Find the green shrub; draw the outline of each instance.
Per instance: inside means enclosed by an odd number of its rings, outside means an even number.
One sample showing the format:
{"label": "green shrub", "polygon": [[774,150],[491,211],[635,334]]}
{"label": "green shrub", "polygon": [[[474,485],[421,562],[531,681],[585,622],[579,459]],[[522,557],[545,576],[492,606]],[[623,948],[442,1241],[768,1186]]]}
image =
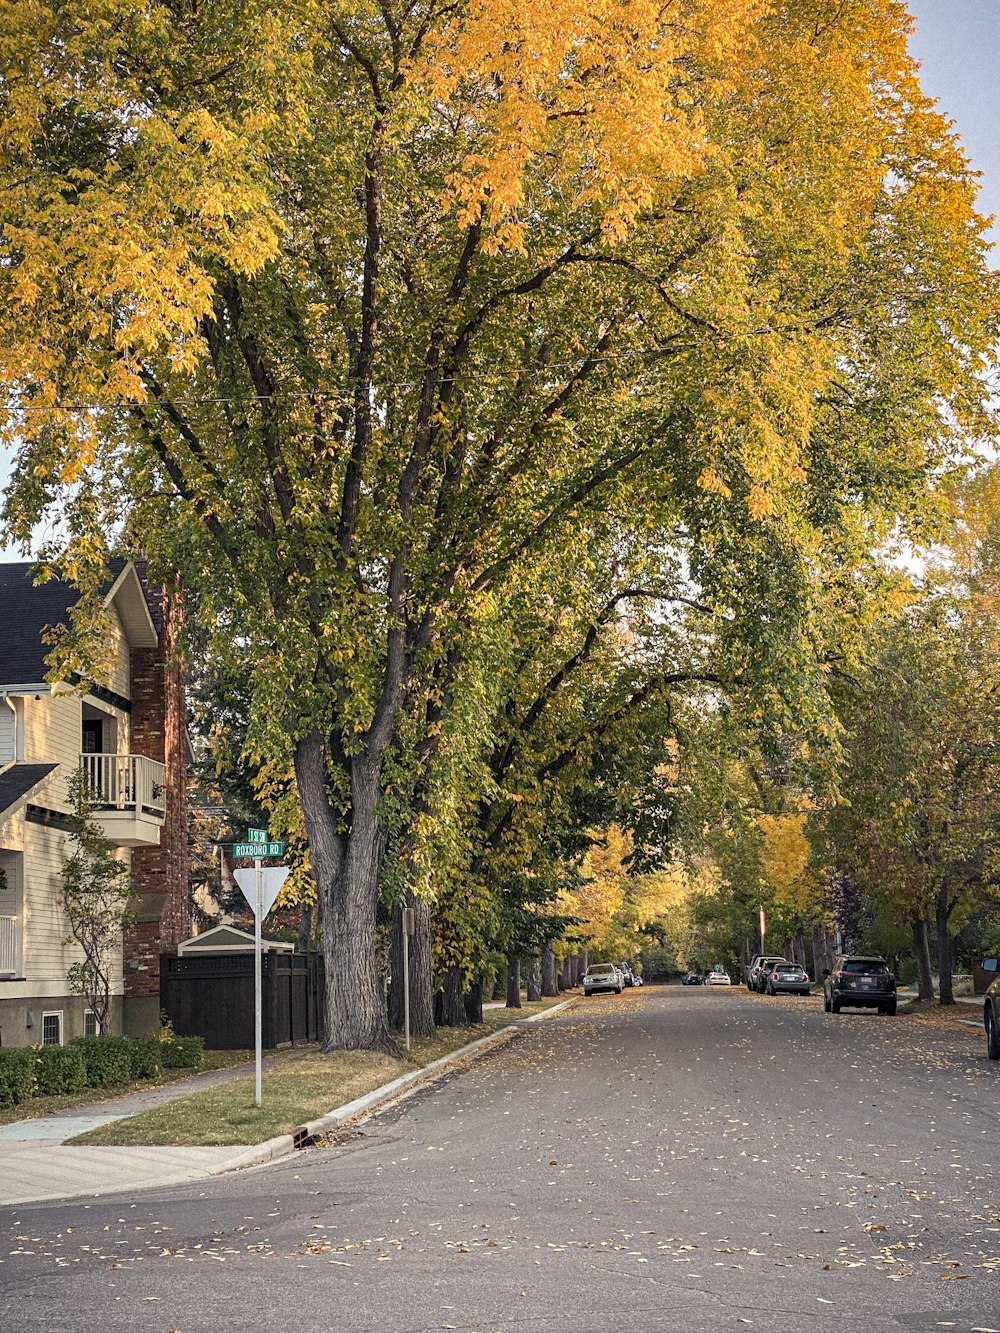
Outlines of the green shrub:
{"label": "green shrub", "polygon": [[77,1092],[86,1085],[86,1063],[81,1049],[71,1046],[43,1046],[36,1049],[34,1095],[52,1095]]}
{"label": "green shrub", "polygon": [[200,1065],[204,1047],[204,1038],[200,1036],[179,1037],[175,1036],[168,1041],[160,1041],[163,1068],[196,1068]]}
{"label": "green shrub", "polygon": [[15,1105],[29,1098],[32,1093],[35,1078],[36,1052],[33,1048],[0,1048],[0,1105]]}
{"label": "green shrub", "polygon": [[156,1078],[163,1068],[162,1053],[162,1043],[158,1037],[141,1039],[130,1039],[131,1070],[133,1079],[139,1080]]}
{"label": "green shrub", "polygon": [[132,1080],[132,1041],[124,1036],[75,1037],[70,1045],[82,1050],[86,1066],[86,1086],[98,1088],[125,1086]]}

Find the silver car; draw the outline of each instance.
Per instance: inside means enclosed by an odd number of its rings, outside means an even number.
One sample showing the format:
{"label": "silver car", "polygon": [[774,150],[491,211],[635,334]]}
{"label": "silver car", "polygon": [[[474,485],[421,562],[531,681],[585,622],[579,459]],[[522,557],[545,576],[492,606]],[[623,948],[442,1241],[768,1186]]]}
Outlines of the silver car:
{"label": "silver car", "polygon": [[599,991],[613,991],[617,994],[621,993],[624,983],[622,975],[614,964],[610,963],[591,964],[582,980],[585,997]]}

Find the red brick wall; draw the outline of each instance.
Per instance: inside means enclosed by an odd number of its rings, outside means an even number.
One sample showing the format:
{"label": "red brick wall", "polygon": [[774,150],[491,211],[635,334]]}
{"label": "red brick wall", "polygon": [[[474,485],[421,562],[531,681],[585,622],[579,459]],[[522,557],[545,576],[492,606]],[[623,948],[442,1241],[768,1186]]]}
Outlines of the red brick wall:
{"label": "red brick wall", "polygon": [[149,997],[159,993],[159,961],[161,954],[175,954],[177,944],[190,936],[192,927],[188,887],[188,841],[184,674],[179,647],[183,610],[179,580],[170,588],[151,588],[146,585],[144,568],[137,564],[161,643],[152,650],[133,650],[131,662],[131,751],[164,762],[166,769],[166,813],[159,846],[132,850],[133,885],[140,904],[137,922],[126,938],[124,976],[126,997]]}

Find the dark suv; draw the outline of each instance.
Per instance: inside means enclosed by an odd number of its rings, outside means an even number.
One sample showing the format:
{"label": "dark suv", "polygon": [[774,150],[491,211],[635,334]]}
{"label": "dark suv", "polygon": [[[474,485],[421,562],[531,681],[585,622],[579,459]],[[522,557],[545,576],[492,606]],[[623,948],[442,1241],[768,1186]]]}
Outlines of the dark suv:
{"label": "dark suv", "polygon": [[1000,1060],[1000,977],[996,959],[984,960],[993,963],[994,967],[987,969],[988,975],[992,973],[997,979],[993,980],[986,991],[984,1009],[984,1022],[986,1031],[988,1056],[992,1060]]}
{"label": "dark suv", "polygon": [[824,971],[824,1007],[827,1012],[839,1013],[843,1006],[874,1007],[882,1014],[894,1015],[896,1011],[896,981],[886,961],[879,957],[841,956],[836,959],[832,971]]}

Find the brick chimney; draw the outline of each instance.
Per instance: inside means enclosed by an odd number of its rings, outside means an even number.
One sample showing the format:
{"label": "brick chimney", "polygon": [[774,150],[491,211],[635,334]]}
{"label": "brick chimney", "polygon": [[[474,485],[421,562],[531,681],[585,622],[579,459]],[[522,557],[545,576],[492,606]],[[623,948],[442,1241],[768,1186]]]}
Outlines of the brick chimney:
{"label": "brick chimney", "polygon": [[133,884],[137,901],[135,926],[126,935],[124,955],[124,1032],[133,1035],[147,1035],[159,1027],[160,956],[176,954],[178,943],[189,937],[192,927],[188,885],[187,759],[184,670],[179,644],[183,621],[182,591],[179,577],[166,587],[151,587],[147,582],[145,560],[135,561],[159,640],[157,648],[133,650],[131,657],[131,751],[165,764],[165,818],[158,847],[134,848],[132,854]]}

